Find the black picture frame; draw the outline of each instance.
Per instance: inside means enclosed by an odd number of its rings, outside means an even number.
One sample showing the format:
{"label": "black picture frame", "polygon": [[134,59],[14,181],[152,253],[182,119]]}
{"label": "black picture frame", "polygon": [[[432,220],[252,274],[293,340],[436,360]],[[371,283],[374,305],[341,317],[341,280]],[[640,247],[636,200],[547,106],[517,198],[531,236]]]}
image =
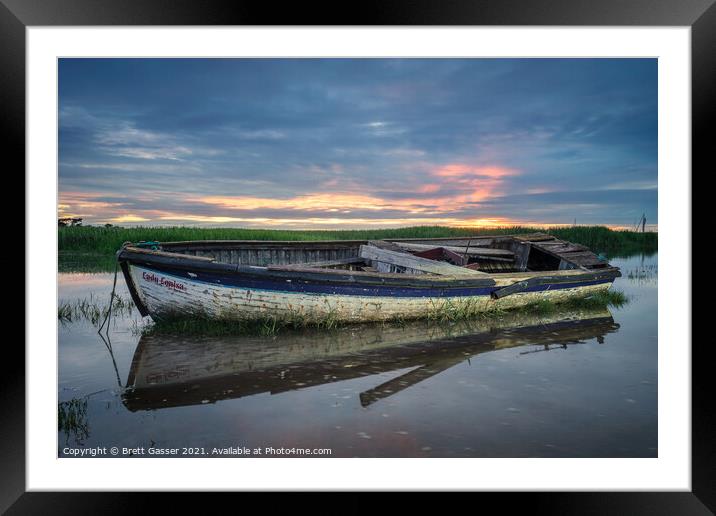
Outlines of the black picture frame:
{"label": "black picture frame", "polygon": [[[690,26],[692,31],[692,163],[705,163],[709,156],[708,126],[716,99],[716,5],[713,0],[538,0],[364,1],[347,10],[346,4],[298,3],[285,2],[280,4],[241,1],[141,0],[0,0],[0,92],[5,158],[25,169],[25,29],[32,26],[132,25],[438,25],[659,26]],[[526,504],[532,512],[600,514],[604,513],[709,514],[716,510],[715,414],[708,386],[710,363],[703,348],[693,347],[692,355],[692,490],[688,492],[588,493],[486,493],[482,495],[500,503],[502,511]],[[0,510],[12,514],[112,514],[132,510],[147,503],[147,493],[25,493],[25,356],[23,348],[7,345],[5,353],[5,368],[1,376],[4,414],[0,433]],[[183,503],[184,495],[161,495],[163,512]],[[295,508],[295,501],[284,502]],[[672,345],[691,345],[684,341]]]}

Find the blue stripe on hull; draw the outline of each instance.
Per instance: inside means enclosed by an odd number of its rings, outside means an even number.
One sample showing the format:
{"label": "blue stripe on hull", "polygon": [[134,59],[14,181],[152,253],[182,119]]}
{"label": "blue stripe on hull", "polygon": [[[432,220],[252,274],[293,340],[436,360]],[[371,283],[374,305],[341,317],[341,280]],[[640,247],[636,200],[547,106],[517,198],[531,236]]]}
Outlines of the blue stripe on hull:
{"label": "blue stripe on hull", "polygon": [[[144,265],[138,265],[138,267],[169,277],[233,288],[252,290],[265,290],[282,292],[331,295],[377,296],[398,297],[428,297],[432,298],[472,296],[488,296],[499,287],[415,288],[400,288],[389,286],[365,286],[337,285],[280,280],[270,280],[255,278],[243,274],[230,275],[202,272],[192,272],[192,277],[187,273],[178,273],[174,270],[169,271],[159,267],[151,267]],[[559,290],[607,283],[611,283],[613,279],[601,279],[597,280],[579,282],[539,285],[528,288],[522,292],[534,292],[552,290]]]}

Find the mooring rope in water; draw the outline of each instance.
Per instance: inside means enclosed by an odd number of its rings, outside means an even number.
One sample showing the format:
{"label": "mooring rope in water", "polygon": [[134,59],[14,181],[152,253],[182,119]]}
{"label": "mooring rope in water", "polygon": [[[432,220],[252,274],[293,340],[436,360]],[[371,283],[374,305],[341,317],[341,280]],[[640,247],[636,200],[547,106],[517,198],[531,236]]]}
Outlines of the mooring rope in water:
{"label": "mooring rope in water", "polygon": [[109,322],[111,319],[111,315],[113,303],[115,296],[116,284],[117,280],[118,268],[118,260],[115,263],[115,269],[114,273],[113,286],[110,298],[110,301],[108,309],[107,314],[104,319],[98,330],[98,332],[100,335],[103,328],[107,323],[107,335],[109,331]]}
{"label": "mooring rope in water", "polygon": [[114,355],[110,337],[108,331],[105,338],[100,332],[99,335],[108,351],[110,355],[116,375],[117,380],[119,388],[121,389],[123,388],[117,364]]}

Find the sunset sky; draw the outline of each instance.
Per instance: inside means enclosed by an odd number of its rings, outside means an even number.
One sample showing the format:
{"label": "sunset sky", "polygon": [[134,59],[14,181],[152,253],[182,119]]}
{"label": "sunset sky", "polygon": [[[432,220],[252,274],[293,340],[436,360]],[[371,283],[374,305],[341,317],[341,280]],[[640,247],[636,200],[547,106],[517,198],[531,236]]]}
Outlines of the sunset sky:
{"label": "sunset sky", "polygon": [[435,224],[456,226],[528,224],[587,224],[633,226],[644,211],[649,223],[657,223],[657,60],[650,59],[60,59],[59,72],[59,216],[83,216],[85,224],[160,225],[194,225],[289,228],[356,228]]}

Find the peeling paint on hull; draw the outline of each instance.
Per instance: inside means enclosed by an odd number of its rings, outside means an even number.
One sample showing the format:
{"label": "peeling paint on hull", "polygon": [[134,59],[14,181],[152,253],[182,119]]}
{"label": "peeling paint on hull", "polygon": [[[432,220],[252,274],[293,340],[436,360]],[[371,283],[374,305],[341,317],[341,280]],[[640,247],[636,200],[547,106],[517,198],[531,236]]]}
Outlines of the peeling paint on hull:
{"label": "peeling paint on hull", "polygon": [[174,314],[206,316],[213,318],[240,319],[265,317],[290,318],[295,317],[323,319],[330,318],[339,321],[377,321],[426,317],[446,303],[471,303],[471,308],[476,311],[516,308],[542,300],[562,302],[574,297],[606,290],[610,287],[611,281],[593,282],[580,285],[546,285],[535,291],[524,292],[497,299],[491,299],[489,289],[482,289],[479,295],[397,296],[343,294],[338,287],[331,293],[304,292],[249,288],[211,283],[187,277],[174,276],[165,272],[130,264],[129,271],[137,293],[151,316],[158,316]]}

